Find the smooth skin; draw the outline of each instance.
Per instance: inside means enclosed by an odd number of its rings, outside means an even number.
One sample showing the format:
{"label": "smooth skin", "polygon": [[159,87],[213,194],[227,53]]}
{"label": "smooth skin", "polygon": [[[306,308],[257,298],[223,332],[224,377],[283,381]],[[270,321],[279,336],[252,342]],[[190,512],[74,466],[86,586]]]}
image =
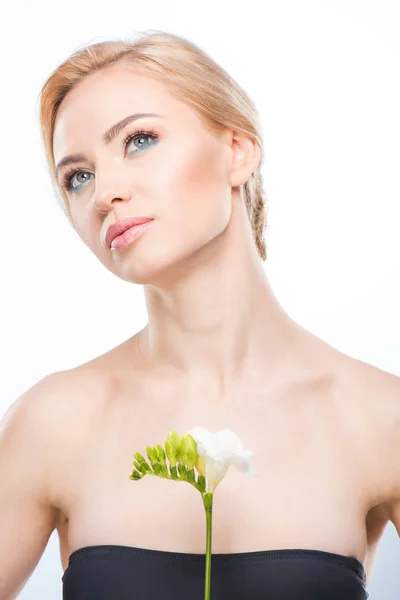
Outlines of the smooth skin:
{"label": "smooth skin", "polygon": [[[58,529],[63,569],[71,552],[86,545],[117,544],[185,552],[205,552],[204,515],[190,487],[149,477],[139,483],[130,481],[133,451],[144,451],[147,444],[163,443],[169,430],[183,431],[199,424],[211,430],[230,427],[243,439],[245,447],[253,450],[257,477],[243,481],[243,476],[232,471],[221,486],[214,507],[213,552],[238,552],[286,548],[311,548],[355,556],[364,564],[369,579],[377,546],[388,520],[392,520],[400,536],[400,395],[400,378],[345,355],[301,327],[287,314],[274,295],[254,243],[252,232],[239,191],[260,162],[259,150],[250,139],[231,130],[218,137],[210,133],[193,109],[173,97],[161,82],[118,66],[90,76],[65,97],[56,122],[54,148],[56,164],[68,155],[80,152],[88,157],[72,167],[82,169],[72,182],[77,191],[68,190],[68,200],[76,232],[104,266],[121,279],[143,285],[149,318],[146,327],[113,349],[76,368],[46,376],[13,403],[0,423],[0,600],[14,599],[37,565],[53,530]],[[154,216],[154,222],[132,245],[114,253],[103,244],[106,228],[120,216]],[[107,145],[102,138],[105,131],[129,114],[149,111],[163,116],[143,118],[127,126]],[[138,127],[158,133],[157,143],[138,137],[123,148],[125,136]],[[104,318],[112,319],[119,306],[117,297]]]}

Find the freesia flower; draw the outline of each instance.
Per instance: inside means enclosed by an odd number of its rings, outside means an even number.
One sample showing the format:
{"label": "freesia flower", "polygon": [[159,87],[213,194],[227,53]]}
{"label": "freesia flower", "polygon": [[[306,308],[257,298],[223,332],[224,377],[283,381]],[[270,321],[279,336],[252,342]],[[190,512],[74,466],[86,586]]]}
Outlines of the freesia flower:
{"label": "freesia flower", "polygon": [[205,473],[207,484],[206,490],[211,493],[214,493],[215,489],[225,475],[229,466],[233,465],[240,471],[248,474],[255,475],[255,470],[250,458],[255,453],[244,450],[242,442],[239,438],[232,430],[226,429],[213,433],[202,427],[196,427],[188,432],[194,439],[197,443],[197,451],[200,456],[204,458],[206,468]]}
{"label": "freesia flower", "polygon": [[[206,513],[206,546],[205,587],[204,600],[210,600],[211,570],[212,509],[213,505],[213,495],[216,488],[222,480],[231,464],[244,473],[254,475],[255,470],[251,461],[252,451],[244,450],[242,442],[234,432],[228,429],[213,433],[202,427],[195,427],[182,437],[175,431],[170,432],[165,443],[165,449],[159,444],[153,447],[146,446],[147,455],[151,464],[137,451],[134,455],[135,459],[133,463],[135,468],[129,478],[136,481],[142,479],[146,474],[179,481],[187,481],[201,493]],[[198,474],[196,479],[195,468]]]}

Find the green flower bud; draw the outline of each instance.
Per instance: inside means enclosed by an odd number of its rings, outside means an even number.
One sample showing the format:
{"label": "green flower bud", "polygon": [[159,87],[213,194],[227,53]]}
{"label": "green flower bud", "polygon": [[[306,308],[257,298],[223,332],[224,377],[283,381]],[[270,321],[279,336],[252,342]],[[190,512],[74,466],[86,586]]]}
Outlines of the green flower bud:
{"label": "green flower bud", "polygon": [[156,447],[158,455],[158,461],[161,463],[165,463],[166,455],[164,451],[164,450],[160,444],[159,443]]}
{"label": "green flower bud", "polygon": [[143,474],[135,470],[129,478],[133,480],[138,480],[142,478],[143,476]]}
{"label": "green flower bud", "polygon": [[172,443],[167,439],[165,443],[166,455],[170,463],[171,467],[175,467],[176,465],[177,459],[175,454],[175,450]]}
{"label": "green flower bud", "polygon": [[178,463],[178,470],[179,474],[182,479],[187,480],[187,473],[185,465],[181,463]]}
{"label": "green flower bud", "polygon": [[188,469],[187,472],[187,481],[191,483],[195,482],[195,474],[194,469]]}
{"label": "green flower bud", "polygon": [[179,461],[181,453],[181,436],[174,430],[168,434],[168,440],[172,445],[173,453],[176,459],[176,461]]}
{"label": "green flower bud", "polygon": [[206,490],[206,478],[204,476],[200,475],[199,476],[197,482],[201,488],[205,493]]}
{"label": "green flower bud", "polygon": [[143,464],[135,460],[134,462],[133,460],[133,463],[136,468],[136,469],[140,470],[140,464]]}
{"label": "green flower bud", "polygon": [[158,462],[158,451],[150,446],[146,446],[147,455],[149,459],[152,464],[156,462]]}
{"label": "green flower bud", "polygon": [[152,469],[151,468],[146,462],[141,462],[143,463],[140,463],[138,468],[139,470],[140,471],[145,474],[148,473],[152,473]]}
{"label": "green flower bud", "polygon": [[161,464],[157,462],[156,462],[152,465],[153,467],[154,473],[157,475],[161,474]]}
{"label": "green flower bud", "polygon": [[183,436],[181,440],[180,455],[180,462],[186,464],[186,456],[188,449],[188,442],[186,438],[186,436]]}
{"label": "green flower bud", "polygon": [[134,455],[136,459],[139,463],[147,463],[146,459],[138,452],[137,451]]}
{"label": "green flower bud", "polygon": [[167,477],[169,476],[168,469],[165,463],[159,463],[161,466],[161,472],[163,476]]}
{"label": "green flower bud", "polygon": [[205,460],[203,456],[197,455],[197,458],[195,466],[200,476],[205,476],[206,472],[206,464]]}
{"label": "green flower bud", "polygon": [[188,434],[183,436],[181,442],[181,450],[180,454],[181,454],[180,462],[186,465],[190,470],[195,466],[197,459],[197,453],[196,449],[197,445],[193,438]]}
{"label": "green flower bud", "polygon": [[193,437],[188,433],[185,438],[187,444],[186,459],[186,464],[191,470],[195,467],[197,460],[198,456],[197,449],[197,444]]}

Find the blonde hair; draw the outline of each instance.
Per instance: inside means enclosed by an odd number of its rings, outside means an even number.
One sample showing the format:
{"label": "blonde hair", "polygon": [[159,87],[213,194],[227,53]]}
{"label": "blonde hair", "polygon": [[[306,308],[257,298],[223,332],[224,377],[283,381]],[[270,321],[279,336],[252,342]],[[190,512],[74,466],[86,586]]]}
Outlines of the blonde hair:
{"label": "blonde hair", "polygon": [[193,43],[184,38],[171,33],[155,30],[149,30],[138,34],[137,39],[113,40],[88,45],[76,51],[51,74],[40,91],[40,126],[47,162],[55,190],[61,194],[61,208],[73,225],[67,197],[56,178],[53,145],[54,126],[59,108],[66,95],[91,73],[116,65],[133,68],[136,73],[146,74],[165,83],[170,93],[196,110],[212,133],[217,135],[228,128],[247,136],[257,143],[260,149],[260,163],[247,182],[241,186],[241,194],[244,199],[256,246],[262,260],[266,260],[267,255],[264,234],[266,227],[267,206],[260,169],[264,160],[262,134],[257,109],[243,89],[216,63],[206,53]]}

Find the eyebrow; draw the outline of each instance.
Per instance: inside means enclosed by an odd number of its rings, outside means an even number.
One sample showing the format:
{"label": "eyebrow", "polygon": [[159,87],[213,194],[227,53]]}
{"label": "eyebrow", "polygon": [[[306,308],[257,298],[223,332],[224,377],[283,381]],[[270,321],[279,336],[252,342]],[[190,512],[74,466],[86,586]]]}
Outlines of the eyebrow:
{"label": "eyebrow", "polygon": [[[134,121],[146,117],[164,117],[156,113],[135,113],[124,118],[115,124],[104,133],[102,137],[103,143],[107,145],[111,143],[115,139],[125,126]],[[56,177],[62,168],[63,167],[69,164],[75,163],[87,160],[87,157],[81,153],[68,155],[60,160],[56,168]]]}

